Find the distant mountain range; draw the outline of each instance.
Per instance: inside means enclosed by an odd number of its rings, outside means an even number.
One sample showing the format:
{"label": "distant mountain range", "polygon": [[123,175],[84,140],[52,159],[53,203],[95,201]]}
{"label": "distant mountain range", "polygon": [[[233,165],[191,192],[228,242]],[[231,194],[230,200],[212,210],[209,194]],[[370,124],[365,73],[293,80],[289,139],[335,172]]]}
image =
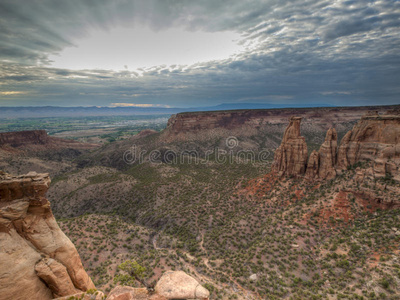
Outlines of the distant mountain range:
{"label": "distant mountain range", "polygon": [[298,108],[303,107],[301,108],[310,107],[334,107],[334,105],[326,104],[282,104],[260,103],[224,103],[214,106],[204,107],[192,108],[185,111],[208,111],[225,110],[248,109],[264,109],[285,108]]}
{"label": "distant mountain range", "polygon": [[99,107],[95,106],[89,107],[63,107],[53,106],[21,107],[0,107],[0,118],[21,118],[44,117],[68,117],[91,116],[107,116],[148,115],[164,114],[169,115],[183,112],[198,111],[212,111],[225,110],[248,109],[263,109],[284,108],[317,107],[333,107],[333,105],[323,104],[298,104],[298,105],[262,103],[225,103],[214,106],[204,107],[182,108],[145,107]]}

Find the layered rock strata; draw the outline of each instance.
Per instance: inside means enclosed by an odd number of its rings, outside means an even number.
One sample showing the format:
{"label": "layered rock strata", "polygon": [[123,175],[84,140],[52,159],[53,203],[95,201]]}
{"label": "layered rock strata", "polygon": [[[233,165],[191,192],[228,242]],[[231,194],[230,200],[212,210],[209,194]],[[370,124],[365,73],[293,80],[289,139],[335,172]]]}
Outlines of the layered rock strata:
{"label": "layered rock strata", "polygon": [[98,146],[94,144],[82,143],[76,141],[53,137],[48,135],[45,130],[32,130],[30,131],[6,132],[0,132],[0,150],[7,151],[11,151],[15,154],[15,151],[42,151],[55,150],[69,148],[79,150],[89,150],[98,147]]}
{"label": "layered rock strata", "polygon": [[339,148],[337,132],[334,128],[330,128],[327,133],[325,139],[318,152],[314,150],[311,154],[307,162],[307,148],[305,140],[300,134],[300,124],[301,118],[295,117],[291,117],[289,126],[286,129],[280,147],[276,150],[273,163],[272,170],[278,173],[279,176],[303,176],[309,180],[316,180],[333,179],[339,173],[360,162],[372,162],[373,178],[389,178],[400,182],[400,113],[392,110],[391,114],[380,115],[375,112],[366,114],[342,139]]}
{"label": "layered rock strata", "polygon": [[387,176],[391,176],[395,181],[400,181],[400,112],[396,114],[378,115],[377,113],[373,114],[368,114],[362,117],[360,121],[344,136],[338,149],[337,166],[337,170],[344,170],[360,161],[371,161],[373,164],[374,176],[378,178]]}
{"label": "layered rock strata", "polygon": [[304,137],[300,136],[300,127],[301,117],[291,117],[289,126],[286,128],[281,145],[276,149],[274,157],[274,162],[272,167],[273,171],[277,172],[279,176],[295,176],[304,175],[306,169],[308,154],[307,149],[307,145]]}

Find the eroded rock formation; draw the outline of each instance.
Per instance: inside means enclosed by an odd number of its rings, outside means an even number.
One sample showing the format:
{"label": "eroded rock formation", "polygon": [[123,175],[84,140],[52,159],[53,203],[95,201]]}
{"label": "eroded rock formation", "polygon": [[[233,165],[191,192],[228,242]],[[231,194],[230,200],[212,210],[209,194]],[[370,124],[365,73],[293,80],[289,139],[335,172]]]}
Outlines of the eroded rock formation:
{"label": "eroded rock formation", "polygon": [[318,152],[314,150],[311,154],[308,161],[306,173],[305,178],[310,180],[321,179],[333,179],[336,175],[336,169],[335,171],[337,152],[337,133],[334,128],[330,128],[327,132],[325,139]]}
{"label": "eroded rock formation", "polygon": [[346,134],[342,140],[338,152],[338,162],[337,169],[344,170],[348,167],[360,161],[369,161],[373,162],[374,176],[379,178],[389,175],[393,177],[396,181],[400,181],[400,113],[394,114],[380,115],[376,114],[368,114],[362,117],[360,121],[355,125],[353,129]]}
{"label": "eroded rock formation", "polygon": [[319,178],[319,161],[320,157],[319,152],[318,152],[315,150],[313,150],[308,160],[307,167],[305,175],[305,178],[309,180],[313,180]]}
{"label": "eroded rock formation", "polygon": [[0,172],[0,294],[3,299],[39,299],[44,300],[67,295],[96,288],[82,266],[78,252],[73,244],[60,229],[51,211],[49,202],[45,196],[50,183],[49,174],[39,174],[32,172],[26,175],[13,176]]}
{"label": "eroded rock formation", "polygon": [[333,179],[336,175],[335,167],[336,163],[337,143],[337,133],[334,128],[330,128],[327,132],[324,143],[321,146],[319,150],[319,178],[324,179]]}
{"label": "eroded rock formation", "polygon": [[277,172],[279,176],[295,176],[304,175],[306,168],[307,160],[308,156],[307,149],[307,145],[305,141],[305,138],[300,135],[300,129],[301,117],[291,117],[289,126],[286,128],[281,145],[277,148],[275,153],[273,166],[272,167],[273,171]]}
{"label": "eroded rock formation", "polygon": [[304,138],[300,136],[300,122],[301,118],[293,117],[290,119],[290,123],[286,130],[280,147],[276,150],[272,169],[281,176],[303,176],[309,180],[321,180],[334,178],[337,174],[359,162],[368,162],[372,163],[373,177],[378,178],[387,177],[400,182],[400,113],[392,110],[391,114],[380,115],[376,112],[368,113],[342,138],[339,148],[337,141],[337,134],[335,128],[330,128],[327,133],[325,139],[318,152],[313,150],[307,162],[307,147]]}

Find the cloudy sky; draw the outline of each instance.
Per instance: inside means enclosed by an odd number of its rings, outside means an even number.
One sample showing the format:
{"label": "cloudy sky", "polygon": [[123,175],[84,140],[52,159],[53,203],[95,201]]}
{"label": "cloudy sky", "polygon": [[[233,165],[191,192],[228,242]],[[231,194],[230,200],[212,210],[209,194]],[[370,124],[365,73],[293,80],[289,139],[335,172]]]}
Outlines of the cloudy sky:
{"label": "cloudy sky", "polygon": [[0,0],[0,106],[43,105],[68,106],[125,106],[129,105],[186,107],[215,105],[222,103],[266,103],[356,105],[400,104],[400,0],[369,1],[313,0],[114,0]]}

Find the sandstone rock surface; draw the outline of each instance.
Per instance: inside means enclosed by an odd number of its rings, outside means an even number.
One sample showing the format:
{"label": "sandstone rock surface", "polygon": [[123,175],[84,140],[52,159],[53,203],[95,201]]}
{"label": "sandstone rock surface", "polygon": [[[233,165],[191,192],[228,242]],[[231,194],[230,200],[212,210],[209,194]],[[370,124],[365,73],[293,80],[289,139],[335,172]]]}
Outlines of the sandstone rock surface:
{"label": "sandstone rock surface", "polygon": [[319,177],[319,169],[320,157],[319,152],[318,152],[315,150],[313,150],[308,160],[307,167],[306,171],[305,176],[306,179],[311,180],[318,179]]}
{"label": "sandstone rock surface", "polygon": [[330,128],[327,132],[325,139],[318,152],[314,150],[311,154],[308,160],[306,173],[305,178],[309,180],[322,179],[333,179],[336,175],[336,169],[335,169],[337,157],[337,133],[334,128]]}
{"label": "sandstone rock surface", "polygon": [[272,166],[273,171],[277,172],[279,176],[293,176],[304,175],[306,170],[307,158],[308,158],[307,145],[304,137],[300,136],[300,129],[301,117],[291,117],[289,126],[285,130],[281,145],[276,149],[274,158],[274,162]]}
{"label": "sandstone rock surface", "polygon": [[360,121],[344,136],[339,147],[338,154],[338,159],[337,169],[342,170],[361,161],[369,161],[373,163],[374,177],[384,177],[388,174],[392,175],[394,180],[400,181],[400,114],[392,115],[380,115],[376,114],[368,114],[362,117]]}
{"label": "sandstone rock surface", "polygon": [[107,298],[107,300],[146,300],[149,298],[149,294],[146,288],[135,288],[127,286],[117,286],[111,290]]}
{"label": "sandstone rock surface", "polygon": [[48,174],[37,174],[34,172],[19,176],[12,176],[4,173],[0,175],[0,299],[51,299],[55,297],[96,288],[83,268],[79,255],[74,245],[59,228],[51,211],[49,202],[45,197],[50,181]]}
{"label": "sandstone rock surface", "polygon": [[57,297],[59,296],[76,294],[78,291],[74,286],[65,266],[55,260],[50,258],[51,259],[43,259],[38,262],[35,266],[35,270],[37,275],[45,282],[53,293],[53,296]]}
{"label": "sandstone rock surface", "polygon": [[319,179],[331,179],[335,177],[336,173],[335,169],[337,153],[337,140],[338,138],[336,130],[334,128],[330,128],[327,132],[324,143],[321,146],[319,150]]}
{"label": "sandstone rock surface", "polygon": [[182,271],[166,271],[162,276],[157,283],[155,287],[155,292],[159,295],[164,297],[168,299],[208,299],[209,295],[209,291],[203,287],[192,277],[188,275]]}
{"label": "sandstone rock surface", "polygon": [[330,128],[327,132],[325,139],[318,152],[314,150],[311,154],[307,162],[307,147],[304,138],[300,136],[300,117],[292,117],[283,137],[281,145],[276,151],[272,168],[279,176],[303,176],[309,180],[318,180],[333,179],[338,174],[349,167],[359,162],[372,162],[372,178],[389,178],[394,180],[400,182],[400,113],[392,110],[391,114],[368,113],[349,131],[343,137],[338,148],[338,136],[335,128]]}
{"label": "sandstone rock surface", "polygon": [[77,300],[75,299],[84,300],[102,300],[106,299],[104,293],[100,291],[90,291],[88,292],[82,292],[70,295],[57,298],[54,298],[54,300]]}

